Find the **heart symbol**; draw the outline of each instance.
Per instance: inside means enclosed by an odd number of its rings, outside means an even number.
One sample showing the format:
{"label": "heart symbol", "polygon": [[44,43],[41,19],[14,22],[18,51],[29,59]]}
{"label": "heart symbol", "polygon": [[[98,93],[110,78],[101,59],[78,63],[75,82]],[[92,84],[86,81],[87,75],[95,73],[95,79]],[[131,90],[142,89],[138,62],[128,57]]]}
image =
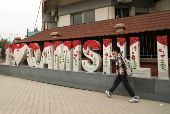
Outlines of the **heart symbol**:
{"label": "heart symbol", "polygon": [[13,44],[12,49],[14,59],[17,65],[21,62],[23,62],[27,57],[27,52],[26,54],[27,50],[26,52],[27,46],[27,44],[23,43],[19,44]]}

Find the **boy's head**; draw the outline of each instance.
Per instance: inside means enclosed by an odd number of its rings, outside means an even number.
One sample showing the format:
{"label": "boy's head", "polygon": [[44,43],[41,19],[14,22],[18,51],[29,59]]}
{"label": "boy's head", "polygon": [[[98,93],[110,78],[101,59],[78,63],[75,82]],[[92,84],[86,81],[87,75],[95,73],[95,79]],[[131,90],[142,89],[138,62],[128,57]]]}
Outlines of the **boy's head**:
{"label": "boy's head", "polygon": [[113,49],[113,53],[115,54],[120,53],[120,48],[118,46],[114,46]]}

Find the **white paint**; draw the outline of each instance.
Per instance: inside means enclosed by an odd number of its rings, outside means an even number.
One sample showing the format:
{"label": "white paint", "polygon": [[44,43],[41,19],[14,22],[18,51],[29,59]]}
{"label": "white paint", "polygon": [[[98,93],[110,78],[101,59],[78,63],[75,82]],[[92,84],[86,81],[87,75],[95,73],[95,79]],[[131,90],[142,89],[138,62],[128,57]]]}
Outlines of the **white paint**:
{"label": "white paint", "polygon": [[12,47],[11,46],[7,48],[6,51],[6,58],[4,64],[7,65],[13,65],[12,58]]}
{"label": "white paint", "polygon": [[[39,63],[37,62],[40,62],[40,55],[41,57],[40,52],[40,48],[36,50],[36,51],[32,48],[27,47],[27,61],[29,66],[32,67],[34,66],[37,67],[39,66]],[[37,43],[31,43],[37,45],[39,46]],[[34,56],[33,54],[34,52]]]}
{"label": "white paint", "polygon": [[72,48],[69,50],[67,46],[64,45],[63,52],[64,50],[64,59],[63,57],[64,61],[64,63],[63,61],[61,65],[65,67],[61,67],[61,69],[66,70],[64,69],[68,70],[66,71],[73,70],[73,48]]}
{"label": "white paint", "polygon": [[54,58],[53,51],[53,45],[50,45],[46,47],[45,46],[42,52],[41,61],[39,67],[41,68],[45,68],[45,65],[49,64],[48,65],[48,69],[53,69],[54,65],[54,61],[52,60],[54,60],[53,56]]}
{"label": "white paint", "polygon": [[[61,64],[62,58],[63,48],[64,44],[63,43],[61,44],[55,49],[54,50],[54,69],[60,70],[58,69],[60,69],[59,65]],[[57,42],[57,41],[56,40],[56,42]]]}
{"label": "white paint", "polygon": [[26,50],[28,46],[25,44],[24,45],[22,48],[18,49],[14,49],[14,53],[13,56],[15,61],[18,66],[19,64],[19,63],[24,61],[26,59],[27,55]]}
{"label": "white paint", "polygon": [[92,50],[90,47],[89,48],[88,46],[86,51],[83,47],[83,52],[86,57],[92,60],[92,64],[91,65],[90,60],[82,60],[82,65],[85,70],[89,72],[93,72],[97,70],[101,67],[101,62],[102,60],[100,55]]}
{"label": "white paint", "polygon": [[136,15],[135,11],[135,7],[131,7],[131,16],[135,16]]}
{"label": "white paint", "polygon": [[81,52],[82,50],[81,45],[77,45],[73,50],[73,71],[81,71],[81,57],[82,59]]}
{"label": "white paint", "polygon": [[[140,68],[140,40],[136,40],[138,41],[134,43],[130,46],[130,59],[133,70],[132,75],[135,76],[147,77],[151,77],[151,69],[149,68]],[[129,39],[134,38],[136,37],[132,37]],[[136,39],[139,39],[137,36]]]}
{"label": "white paint", "polygon": [[115,17],[115,7],[113,6],[108,6],[109,10],[108,9],[109,13],[109,19],[114,19]]}
{"label": "white paint", "polygon": [[67,26],[71,25],[71,15],[69,14],[67,15],[59,16],[59,21],[58,19],[57,27],[60,27]]}
{"label": "white paint", "polygon": [[[95,21],[108,20],[109,18],[109,8],[107,7],[103,7],[105,8],[101,8],[95,9]],[[110,11],[111,11],[111,10],[110,9]]]}
{"label": "white paint", "polygon": [[[116,58],[115,57],[113,54],[112,49],[112,41],[110,38],[111,42],[106,48],[104,44],[103,45],[103,73],[106,74],[112,74],[112,60]],[[105,39],[106,40],[105,38],[103,41],[103,43]]]}
{"label": "white paint", "polygon": [[[168,47],[162,44],[157,41],[157,53],[158,67],[158,77],[161,78],[169,79],[169,74],[168,59]],[[165,68],[161,67],[161,64],[164,64],[165,66]],[[164,36],[164,37],[168,38],[165,36]]]}

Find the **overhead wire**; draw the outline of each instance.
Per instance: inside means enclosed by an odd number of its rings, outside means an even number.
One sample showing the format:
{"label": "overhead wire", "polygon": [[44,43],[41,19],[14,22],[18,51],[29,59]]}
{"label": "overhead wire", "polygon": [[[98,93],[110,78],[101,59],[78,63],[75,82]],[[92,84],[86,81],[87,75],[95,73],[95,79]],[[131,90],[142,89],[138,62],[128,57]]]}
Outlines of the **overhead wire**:
{"label": "overhead wire", "polygon": [[40,3],[37,16],[35,24],[35,27],[34,30],[36,27],[37,22],[40,9],[42,0],[40,0]]}

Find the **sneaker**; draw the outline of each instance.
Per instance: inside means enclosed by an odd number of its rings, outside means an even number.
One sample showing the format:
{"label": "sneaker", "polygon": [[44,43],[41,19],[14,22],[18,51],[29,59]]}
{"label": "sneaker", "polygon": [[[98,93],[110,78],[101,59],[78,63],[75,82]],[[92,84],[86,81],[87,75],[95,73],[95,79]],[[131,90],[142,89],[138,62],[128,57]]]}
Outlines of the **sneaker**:
{"label": "sneaker", "polygon": [[110,99],[111,96],[111,92],[107,90],[105,92]]}
{"label": "sneaker", "polygon": [[127,101],[131,103],[138,102],[139,101],[139,97],[135,97],[137,96],[133,97],[131,100]]}

